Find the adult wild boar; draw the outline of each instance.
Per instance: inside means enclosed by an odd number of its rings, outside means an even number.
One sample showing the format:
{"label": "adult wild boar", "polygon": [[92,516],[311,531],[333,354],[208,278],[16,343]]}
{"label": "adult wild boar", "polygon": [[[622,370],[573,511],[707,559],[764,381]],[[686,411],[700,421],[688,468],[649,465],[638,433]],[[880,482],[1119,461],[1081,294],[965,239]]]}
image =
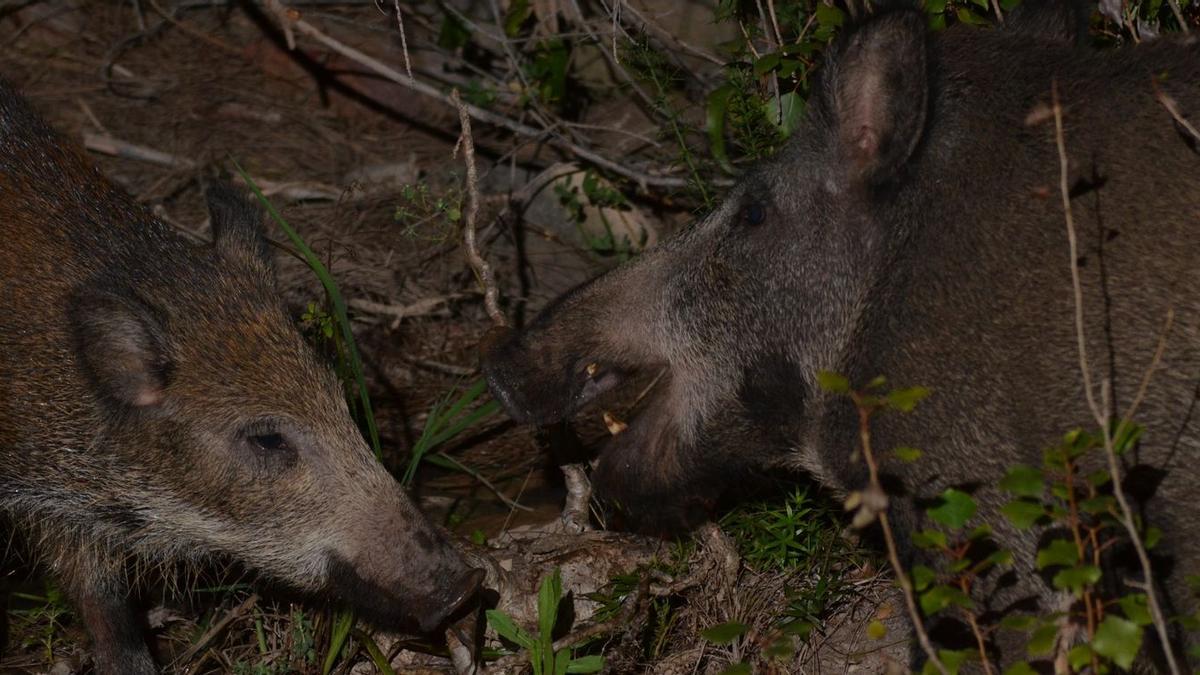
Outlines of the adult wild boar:
{"label": "adult wild boar", "polygon": [[476,591],[481,577],[413,505],[397,482],[377,463],[349,415],[338,381],[305,342],[282,307],[259,214],[240,193],[221,187],[208,191],[214,244],[198,246],[184,239],[106,179],[74,148],[63,144],[8,84],[0,83],[0,511],[68,592],[93,637],[97,669],[106,674],[152,673],[156,670],[129,600],[131,581],[146,568],[215,559],[235,562],[304,593],[345,604],[377,623],[432,629]]}
{"label": "adult wild boar", "polygon": [[[933,36],[920,11],[895,7],[867,19],[832,45],[802,126],[779,156],[746,173],[719,208],[680,236],[557,300],[520,332],[498,337],[487,350],[484,367],[493,392],[516,420],[543,424],[564,418],[635,371],[665,373],[627,429],[603,448],[593,477],[599,494],[654,526],[703,519],[715,497],[757,470],[798,466],[842,494],[866,485],[866,467],[854,458],[859,424],[851,402],[818,387],[819,371],[838,371],[859,385],[882,373],[894,384],[931,386],[933,393],[913,414],[883,414],[872,421],[876,449],[915,445],[926,454],[911,466],[890,460],[892,519],[901,534],[930,525],[916,503],[954,485],[972,491],[997,537],[1018,559],[1016,588],[979,600],[984,610],[1008,611],[1016,598],[1040,599],[1044,611],[1058,609],[1053,591],[1031,568],[1038,537],[1011,528],[996,510],[1008,500],[995,487],[1009,466],[1021,463],[1040,467],[1042,452],[1074,427],[1096,428],[1085,402],[1076,340],[1071,263],[1080,273],[1092,380],[1111,382],[1110,410],[1123,414],[1151,364],[1169,308],[1175,318],[1138,417],[1148,430],[1136,451],[1123,458],[1128,472],[1162,479],[1141,484],[1139,512],[1168,535],[1157,553],[1168,615],[1197,607],[1183,580],[1200,572],[1200,501],[1195,495],[1200,434],[1195,410],[1200,373],[1200,161],[1196,141],[1155,97],[1161,90],[1194,119],[1200,112],[1200,42],[1193,37],[1164,39],[1106,53],[1080,49],[1061,38],[1070,20],[1044,31],[951,29]],[[1071,261],[1062,206],[1054,122],[1045,120],[1055,82],[1062,102],[1079,257]]]}

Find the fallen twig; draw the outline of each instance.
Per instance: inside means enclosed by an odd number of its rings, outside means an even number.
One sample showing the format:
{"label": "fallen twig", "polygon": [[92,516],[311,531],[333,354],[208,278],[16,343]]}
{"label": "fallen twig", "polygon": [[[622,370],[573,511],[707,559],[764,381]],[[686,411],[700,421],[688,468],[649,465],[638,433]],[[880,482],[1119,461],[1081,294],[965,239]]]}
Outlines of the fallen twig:
{"label": "fallen twig", "polygon": [[127,142],[108,135],[85,132],[83,136],[85,149],[111,156],[134,160],[171,168],[193,168],[196,164],[191,160],[175,156],[152,148]]}
{"label": "fallen twig", "polygon": [[567,496],[561,517],[564,525],[568,532],[578,533],[591,529],[589,521],[589,509],[592,492],[591,485],[583,465],[579,464],[568,464],[560,467],[563,473],[567,490]]}
{"label": "fallen twig", "polygon": [[[546,130],[534,128],[493,112],[468,104],[463,104],[471,118],[506,129],[521,136],[543,139],[578,157],[636,182],[640,185],[673,188],[683,188],[689,185],[689,179],[671,176],[658,175],[630,168]],[[266,0],[266,5],[278,19],[289,36],[293,30],[309,36],[336,52],[366,67],[390,81],[450,105],[455,105],[449,96],[429,85],[406,76],[376,59],[331,37],[313,25],[302,19],[296,10],[284,8],[277,0]],[[716,185],[728,185],[729,181],[718,180],[712,182]]]}
{"label": "fallen twig", "polygon": [[189,663],[196,655],[202,651],[223,631],[233,622],[239,618],[259,601],[258,594],[252,594],[213,625],[180,656],[175,660],[175,664],[180,666]]}

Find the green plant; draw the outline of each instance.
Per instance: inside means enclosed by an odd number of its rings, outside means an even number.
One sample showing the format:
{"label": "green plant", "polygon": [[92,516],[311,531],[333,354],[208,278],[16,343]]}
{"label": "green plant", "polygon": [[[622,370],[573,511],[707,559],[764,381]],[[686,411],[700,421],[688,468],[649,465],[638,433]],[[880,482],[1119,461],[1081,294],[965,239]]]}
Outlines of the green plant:
{"label": "green plant", "polygon": [[[590,252],[602,257],[615,257],[623,263],[645,247],[647,235],[643,230],[640,240],[632,241],[627,234],[617,235],[608,215],[609,210],[629,211],[631,206],[627,198],[619,191],[593,171],[586,171],[580,185],[576,186],[568,178],[554,183],[554,190],[562,206],[567,210]],[[594,234],[584,227],[590,209],[598,216],[604,234]]]}
{"label": "green plant", "polygon": [[499,410],[499,405],[494,399],[472,407],[487,390],[486,382],[479,379],[456,396],[452,391],[430,409],[425,426],[413,447],[411,456],[401,479],[402,484],[407,485],[411,483],[421,462],[426,461],[441,467],[465,472],[477,478],[478,474],[455,459],[437,450],[440,446]]}
{"label": "green plant", "polygon": [[487,610],[486,615],[489,626],[503,638],[529,651],[530,661],[535,675],[561,675],[567,673],[588,673],[597,672],[603,668],[603,657],[599,655],[574,656],[570,649],[554,650],[553,637],[557,623],[562,595],[561,573],[557,567],[553,572],[541,582],[538,594],[538,631],[534,635],[520,627],[506,614],[498,610]]}
{"label": "green plant", "polygon": [[13,634],[20,636],[20,645],[24,650],[36,645],[44,652],[46,661],[52,664],[65,621],[72,617],[72,610],[65,595],[50,579],[42,580],[43,590],[41,595],[25,592],[12,592],[8,594],[10,603],[20,603],[18,607],[8,609],[9,614],[19,620],[19,625],[15,625],[10,628]]}
{"label": "green plant", "polygon": [[[394,219],[404,227],[404,234],[409,237],[443,244],[456,236],[463,217],[462,209],[464,197],[460,187],[453,187],[435,197],[426,182],[405,185],[401,191],[401,200],[394,213]],[[456,179],[452,184],[457,185]]]}

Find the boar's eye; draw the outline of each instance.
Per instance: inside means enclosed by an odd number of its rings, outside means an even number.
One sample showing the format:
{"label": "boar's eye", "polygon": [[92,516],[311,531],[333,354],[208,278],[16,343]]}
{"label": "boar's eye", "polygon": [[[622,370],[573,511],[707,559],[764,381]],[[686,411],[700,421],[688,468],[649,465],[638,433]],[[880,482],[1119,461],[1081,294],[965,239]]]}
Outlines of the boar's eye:
{"label": "boar's eye", "polygon": [[751,226],[757,226],[765,222],[767,214],[767,208],[760,202],[754,201],[743,206],[739,215],[740,221],[746,225]]}
{"label": "boar's eye", "polygon": [[268,434],[254,435],[249,437],[249,441],[258,449],[267,452],[278,452],[289,451],[291,449],[283,435],[278,433],[266,433]]}
{"label": "boar's eye", "polygon": [[295,463],[299,457],[298,448],[284,431],[271,422],[256,422],[243,429],[241,435],[243,447],[247,450],[244,456],[256,466],[276,470],[283,469]]}

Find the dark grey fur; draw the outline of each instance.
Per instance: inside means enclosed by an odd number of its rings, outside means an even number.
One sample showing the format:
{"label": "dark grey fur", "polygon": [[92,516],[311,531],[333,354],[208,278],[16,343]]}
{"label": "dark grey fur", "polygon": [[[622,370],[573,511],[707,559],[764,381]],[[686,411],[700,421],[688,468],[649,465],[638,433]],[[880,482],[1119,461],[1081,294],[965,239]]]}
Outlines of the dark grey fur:
{"label": "dark grey fur", "polygon": [[[926,385],[935,392],[913,415],[881,415],[874,424],[876,448],[915,445],[927,454],[912,466],[890,461],[893,519],[902,533],[927,525],[916,501],[955,485],[973,491],[1000,542],[1016,552],[1015,585],[976,598],[985,611],[1008,612],[1025,600],[1049,613],[1063,602],[1031,569],[1037,538],[1007,526],[996,510],[1007,500],[994,487],[1011,464],[1041,465],[1041,452],[1073,427],[1094,427],[1083,394],[1073,319],[1073,296],[1053,121],[1027,124],[1029,114],[1048,105],[1053,81],[1062,96],[1093,380],[1112,382],[1112,409],[1124,413],[1152,359],[1169,308],[1175,320],[1138,419],[1148,430],[1138,449],[1123,459],[1142,514],[1168,536],[1157,550],[1162,597],[1172,615],[1197,609],[1183,579],[1200,572],[1200,427],[1196,410],[1200,359],[1200,154],[1154,97],[1155,83],[1195,117],[1200,111],[1200,41],[1182,36],[1102,54],[1078,48],[1071,32],[1077,16],[1058,16],[1048,29],[1011,30],[953,29],[929,36],[920,12],[898,9],[882,13],[842,36],[830,53],[805,123],[781,155],[750,172],[712,215],[671,241],[557,301],[523,331],[495,341],[484,364],[493,391],[516,419],[544,423],[570,414],[631,371],[665,369],[665,376],[629,428],[604,448],[595,477],[599,492],[654,526],[703,518],[716,495],[732,490],[752,471],[773,466],[800,467],[843,494],[865,485],[865,467],[851,458],[858,439],[855,412],[846,400],[823,393],[815,381],[819,370],[841,371],[860,384],[882,373],[898,385]],[[1010,644],[997,644],[1002,662],[1020,656]],[[766,221],[755,226],[756,204],[766,208]],[[593,379],[583,370],[593,361],[602,367]]]}

